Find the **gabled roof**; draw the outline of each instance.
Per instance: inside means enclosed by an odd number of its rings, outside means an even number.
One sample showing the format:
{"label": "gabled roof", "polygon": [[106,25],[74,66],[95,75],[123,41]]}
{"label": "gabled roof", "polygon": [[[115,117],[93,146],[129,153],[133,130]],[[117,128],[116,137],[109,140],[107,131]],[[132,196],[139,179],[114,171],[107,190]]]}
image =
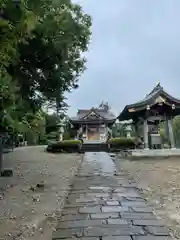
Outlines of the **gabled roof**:
{"label": "gabled roof", "polygon": [[77,113],[77,116],[72,118],[71,117],[71,121],[79,121],[96,120],[100,119],[103,120],[116,120],[116,116],[111,112],[103,109],[96,108],[93,108],[89,109],[79,109]]}
{"label": "gabled roof", "polygon": [[92,108],[88,110],[84,110],[82,109],[78,110],[77,117],[80,119],[85,119],[89,117],[87,116],[91,116],[93,115],[97,117],[98,118],[104,118],[104,116],[97,110],[99,109],[93,108]]}
{"label": "gabled roof", "polygon": [[[144,107],[144,110],[149,104],[149,106],[157,104],[156,99],[160,98],[163,100],[161,101],[166,100],[166,103],[168,103],[176,105],[176,107],[180,107],[180,99],[177,99],[168,94],[163,88],[160,84],[159,82],[154,89],[143,99],[142,100],[137,102],[133,104],[127,105],[125,107],[121,113],[118,118],[120,120],[130,119],[133,114],[133,112],[137,109],[141,109],[142,111]],[[127,112],[130,112],[131,109],[131,113],[128,114]],[[127,119],[126,117],[127,115]]]}

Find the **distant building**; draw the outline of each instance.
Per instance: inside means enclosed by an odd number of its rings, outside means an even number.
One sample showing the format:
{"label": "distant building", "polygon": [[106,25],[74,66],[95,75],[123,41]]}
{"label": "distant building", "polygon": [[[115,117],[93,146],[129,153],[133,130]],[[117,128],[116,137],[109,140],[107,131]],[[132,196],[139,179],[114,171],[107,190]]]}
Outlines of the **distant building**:
{"label": "distant building", "polygon": [[96,108],[93,108],[89,109],[82,109],[78,110],[76,117],[71,118],[70,121],[74,128],[78,130],[81,129],[83,135],[83,139],[88,140],[98,140],[102,141],[106,140],[108,128],[111,128],[113,124],[114,124],[116,120],[116,117],[110,110],[106,109]]}

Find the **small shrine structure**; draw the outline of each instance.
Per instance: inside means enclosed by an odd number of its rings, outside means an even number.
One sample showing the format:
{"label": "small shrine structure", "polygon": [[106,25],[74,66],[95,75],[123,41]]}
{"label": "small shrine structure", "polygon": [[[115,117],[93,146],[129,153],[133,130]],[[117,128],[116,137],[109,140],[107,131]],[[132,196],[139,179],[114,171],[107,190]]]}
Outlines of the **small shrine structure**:
{"label": "small shrine structure", "polygon": [[168,144],[171,149],[175,148],[175,144],[172,126],[172,121],[175,116],[180,115],[180,100],[175,98],[167,93],[159,83],[157,85],[144,99],[133,104],[127,105],[125,107],[118,117],[119,121],[129,120],[132,119],[135,130],[137,135],[143,138],[144,146],[145,149],[153,148],[153,143],[160,143],[158,139],[160,139],[159,129],[159,125],[162,124],[165,128],[165,135],[168,140]]}
{"label": "small shrine structure", "polygon": [[105,141],[107,137],[108,132],[108,128],[111,128],[113,124],[114,124],[116,120],[116,117],[110,110],[106,109],[96,108],[92,108],[90,109],[82,109],[78,110],[76,117],[70,118],[69,120],[70,122],[76,130],[82,132],[83,139],[93,141]]}

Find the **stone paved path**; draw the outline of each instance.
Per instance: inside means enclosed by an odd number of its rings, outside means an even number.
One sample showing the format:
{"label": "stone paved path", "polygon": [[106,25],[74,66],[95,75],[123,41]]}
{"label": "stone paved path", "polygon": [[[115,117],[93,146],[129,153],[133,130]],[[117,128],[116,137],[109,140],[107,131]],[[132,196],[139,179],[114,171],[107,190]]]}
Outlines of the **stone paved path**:
{"label": "stone paved path", "polygon": [[61,217],[56,230],[53,235],[53,240],[61,239],[100,240],[166,240],[171,240],[168,231],[161,221],[157,220],[151,209],[147,204],[140,194],[136,186],[135,182],[129,179],[127,175],[123,172],[116,173],[116,168],[110,156],[106,153],[85,153],[84,160],[78,173],[74,180],[73,186],[66,203]]}

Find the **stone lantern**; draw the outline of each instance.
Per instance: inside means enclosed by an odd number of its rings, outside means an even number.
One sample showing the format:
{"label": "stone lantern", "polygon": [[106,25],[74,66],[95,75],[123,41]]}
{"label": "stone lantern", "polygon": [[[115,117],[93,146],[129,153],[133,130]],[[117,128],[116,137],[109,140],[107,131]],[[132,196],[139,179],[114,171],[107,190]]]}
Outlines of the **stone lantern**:
{"label": "stone lantern", "polygon": [[77,139],[80,139],[81,138],[83,134],[83,130],[82,126],[78,129],[77,134]]}
{"label": "stone lantern", "polygon": [[127,125],[125,130],[126,132],[126,137],[129,138],[131,137],[132,128],[131,125]]}

